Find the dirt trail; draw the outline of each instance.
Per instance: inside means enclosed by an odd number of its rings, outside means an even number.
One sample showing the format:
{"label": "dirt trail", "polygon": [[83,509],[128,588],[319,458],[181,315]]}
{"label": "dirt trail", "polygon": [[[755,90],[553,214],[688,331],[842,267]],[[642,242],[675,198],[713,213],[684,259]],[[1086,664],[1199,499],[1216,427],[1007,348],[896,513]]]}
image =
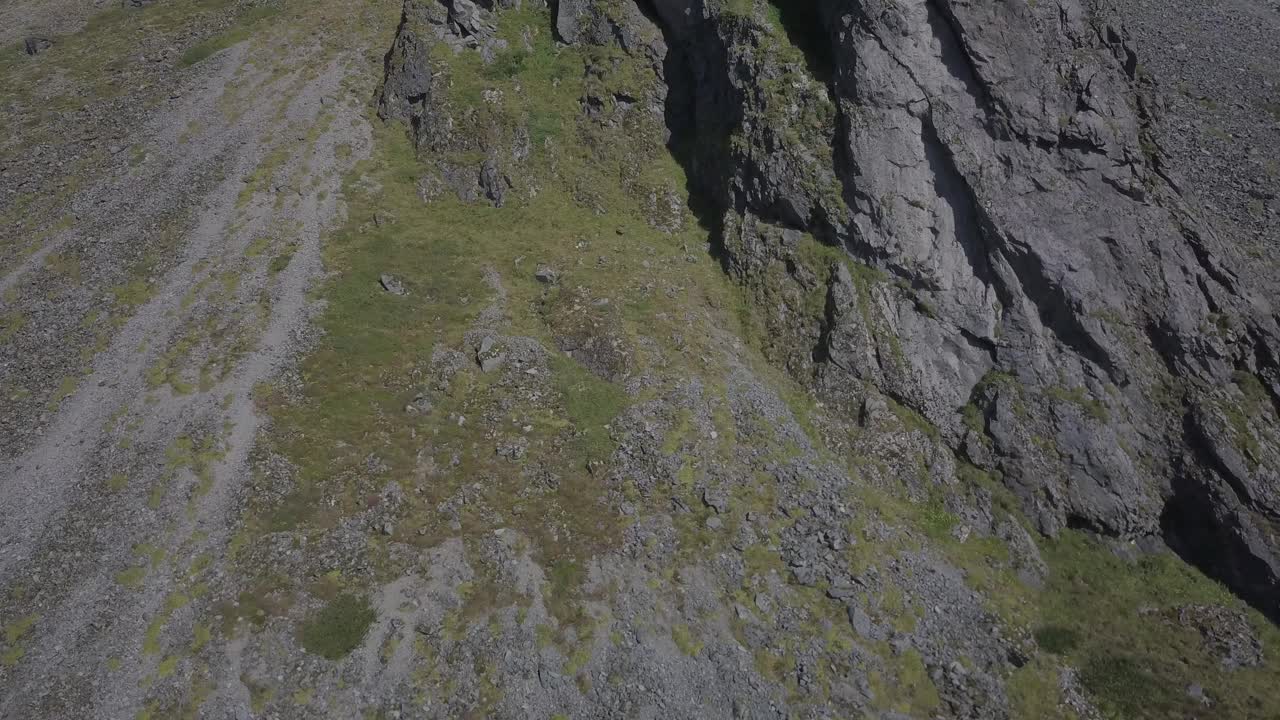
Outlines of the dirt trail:
{"label": "dirt trail", "polygon": [[[342,180],[371,145],[362,97],[350,92],[343,80],[366,67],[362,57],[313,47],[290,47],[288,58],[274,57],[270,45],[242,44],[208,61],[196,89],[158,112],[144,134],[148,161],[135,173],[119,173],[70,201],[83,225],[97,222],[122,239],[156,219],[151,211],[177,199],[202,177],[215,178],[195,201],[194,215],[178,244],[179,260],[93,360],[91,371],[30,446],[0,467],[0,583],[4,616],[31,619],[13,662],[0,667],[0,717],[134,717],[151,685],[176,671],[162,646],[191,643],[190,611],[201,593],[193,579],[201,572],[217,573],[230,539],[251,449],[260,425],[253,398],[254,386],[278,373],[302,348],[312,306],[307,293],[322,273],[321,236],[343,217]],[[79,231],[74,228],[56,237],[2,280],[5,288],[22,296],[46,271],[45,259]]]}

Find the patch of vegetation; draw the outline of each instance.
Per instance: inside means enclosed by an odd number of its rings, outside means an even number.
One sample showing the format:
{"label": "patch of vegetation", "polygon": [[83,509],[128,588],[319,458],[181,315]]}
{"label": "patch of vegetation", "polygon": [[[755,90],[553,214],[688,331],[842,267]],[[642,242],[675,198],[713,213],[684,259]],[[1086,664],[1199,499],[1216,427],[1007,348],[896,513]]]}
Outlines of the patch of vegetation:
{"label": "patch of vegetation", "polygon": [[278,576],[272,576],[260,579],[238,595],[234,604],[227,603],[219,610],[222,616],[224,632],[229,635],[234,631],[239,620],[246,620],[256,627],[262,627],[270,618],[284,615],[295,602],[289,579]]}
{"label": "patch of vegetation", "polygon": [[1170,553],[1144,556],[1132,564],[1114,555],[1104,542],[1077,531],[1067,531],[1055,540],[1042,542],[1042,552],[1051,569],[1048,584],[1037,597],[1042,621],[1036,635],[1045,650],[1058,654],[1081,671],[1081,680],[1100,705],[1114,716],[1137,719],[1203,717],[1203,707],[1184,690],[1193,683],[1201,685],[1214,700],[1216,717],[1256,717],[1266,708],[1280,707],[1280,667],[1269,661],[1261,667],[1227,670],[1196,629],[1173,622],[1168,613],[1183,605],[1219,605],[1245,613],[1262,642],[1265,655],[1280,650],[1280,629],[1235,598],[1227,589]]}
{"label": "patch of vegetation", "polygon": [[1064,655],[1076,648],[1079,642],[1079,634],[1071,628],[1053,625],[1038,627],[1033,635],[1039,647],[1047,652],[1057,655]]}
{"label": "patch of vegetation", "polygon": [[80,382],[79,378],[67,376],[63,378],[49,400],[49,408],[54,409],[63,400],[73,395],[78,387]]}
{"label": "patch of vegetation", "polygon": [[161,641],[160,637],[163,630],[168,619],[168,614],[162,614],[154,618],[149,622],[145,631],[143,641],[143,651],[144,655],[155,655],[161,653]]}
{"label": "patch of vegetation", "polygon": [[1248,408],[1252,411],[1258,411],[1270,405],[1271,397],[1261,380],[1254,373],[1243,371],[1238,371],[1233,374],[1233,379],[1243,394]]}
{"label": "patch of vegetation", "polygon": [[563,625],[574,624],[579,618],[581,611],[576,599],[578,589],[585,577],[585,569],[578,562],[566,558],[553,563],[549,570],[548,581],[544,594],[549,612]]}
{"label": "patch of vegetation", "polygon": [[178,656],[168,656],[161,661],[158,665],[156,674],[158,679],[163,679],[169,677],[176,671],[179,660]]}
{"label": "patch of vegetation", "polygon": [[257,23],[274,15],[280,11],[276,5],[265,5],[250,6],[241,13],[229,29],[186,50],[179,58],[179,66],[186,67],[199,63],[216,53],[246,40],[250,37]]}
{"label": "patch of vegetation", "polygon": [[577,430],[580,455],[590,460],[606,460],[612,452],[614,445],[607,425],[628,405],[628,399],[622,389],[613,383],[600,379],[573,361],[557,354],[553,359],[554,379],[563,399],[566,415]]}
{"label": "patch of vegetation", "polygon": [[1230,427],[1233,442],[1250,466],[1255,467],[1262,456],[1262,445],[1252,426],[1251,419],[1268,412],[1271,407],[1271,398],[1265,387],[1255,374],[1243,371],[1238,371],[1233,374],[1233,380],[1243,399],[1242,403],[1222,402],[1216,403]]}
{"label": "patch of vegetation", "polygon": [[978,437],[985,438],[986,426],[986,419],[983,414],[983,411],[974,404],[970,403],[962,407],[961,411],[963,424]]}
{"label": "patch of vegetation", "polygon": [[146,575],[146,568],[143,566],[136,566],[117,573],[116,578],[117,583],[126,588],[131,589],[139,589]]}
{"label": "patch of vegetation", "polygon": [[303,624],[300,639],[303,646],[307,651],[331,660],[340,660],[361,644],[370,626],[376,618],[376,613],[366,598],[344,593],[332,600]]}
{"label": "patch of vegetation", "polygon": [[1050,398],[1059,402],[1073,404],[1081,408],[1088,417],[1103,423],[1109,422],[1109,414],[1104,404],[1100,401],[1094,398],[1082,387],[1075,387],[1067,388],[1059,386],[1051,386],[1045,389],[1045,394]]}
{"label": "patch of vegetation", "polygon": [[946,508],[940,497],[935,495],[926,503],[919,507],[915,513],[917,524],[929,537],[935,540],[944,540],[950,536],[952,531],[960,520]]}
{"label": "patch of vegetation", "polygon": [[1016,670],[1006,681],[1006,690],[1009,697],[1011,717],[1040,720],[1076,720],[1077,716],[1062,701],[1062,692],[1060,686],[1059,669],[1055,663],[1043,657],[1037,657]]}
{"label": "patch of vegetation", "polygon": [[212,631],[208,626],[201,624],[196,624],[193,629],[193,637],[191,647],[192,654],[199,652],[212,638]]}
{"label": "patch of vegetation", "polygon": [[291,243],[286,245],[283,251],[272,257],[268,265],[268,272],[273,275],[283,272],[289,265],[296,251],[297,247],[295,243]]}
{"label": "patch of vegetation", "polygon": [[7,624],[4,628],[4,635],[5,643],[11,646],[15,644],[25,636],[35,625],[39,619],[39,615],[35,614],[29,614]]}
{"label": "patch of vegetation", "polygon": [[869,674],[869,683],[872,690],[874,705],[883,710],[890,710],[916,717],[928,717],[939,706],[941,701],[919,653],[912,648],[898,655],[885,651],[887,669],[883,672],[874,671]]}
{"label": "patch of vegetation", "polygon": [[898,402],[892,398],[886,398],[889,407],[902,424],[905,430],[918,432],[928,437],[937,439],[940,435],[938,429],[922,415],[911,408]]}
{"label": "patch of vegetation", "polygon": [[703,648],[703,644],[694,637],[688,625],[679,623],[672,626],[672,638],[675,643],[681,652],[691,657],[697,656]]}
{"label": "patch of vegetation", "polygon": [[0,343],[6,343],[18,333],[27,323],[26,317],[22,314],[16,311],[12,311],[0,317]]}
{"label": "patch of vegetation", "polygon": [[529,54],[518,48],[508,48],[498,53],[493,62],[486,66],[482,75],[489,80],[508,80],[520,74],[525,68],[525,64]]}
{"label": "patch of vegetation", "polygon": [[1081,671],[1080,680],[1087,689],[1102,701],[1106,709],[1123,717],[1174,717],[1179,715],[1179,705],[1185,705],[1181,700],[1186,694],[1184,689],[1170,687],[1166,678],[1157,678],[1146,668],[1127,656],[1107,653],[1090,658]]}

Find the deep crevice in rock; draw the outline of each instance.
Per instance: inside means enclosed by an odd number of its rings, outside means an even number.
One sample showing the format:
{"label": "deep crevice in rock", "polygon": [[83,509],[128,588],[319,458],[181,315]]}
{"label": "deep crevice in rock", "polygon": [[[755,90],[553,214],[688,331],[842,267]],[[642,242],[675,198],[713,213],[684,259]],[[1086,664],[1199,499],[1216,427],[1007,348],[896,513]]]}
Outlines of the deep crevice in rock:
{"label": "deep crevice in rock", "polygon": [[935,193],[945,202],[952,212],[956,241],[962,250],[975,277],[986,286],[995,286],[1003,303],[1011,300],[1006,289],[1000,287],[990,265],[990,245],[976,198],[966,179],[961,175],[950,155],[950,148],[943,143],[933,123],[927,117],[922,120],[923,138],[926,158],[933,176]]}
{"label": "deep crevice in rock", "polygon": [[1246,511],[1235,497],[1223,497],[1224,489],[1212,487],[1206,480],[1195,478],[1185,469],[1174,476],[1172,484],[1173,494],[1166,504],[1159,521],[1164,542],[1184,561],[1231,588],[1242,599],[1274,622],[1280,625],[1280,590],[1276,585],[1279,568],[1273,567],[1249,546],[1262,540],[1240,521],[1239,513]]}
{"label": "deep crevice in rock", "polygon": [[948,71],[959,80],[981,108],[990,116],[992,108],[998,108],[999,104],[989,88],[981,81],[981,75],[964,43],[964,38],[961,24],[944,0],[927,0],[926,5],[930,27],[942,48],[941,59]]}
{"label": "deep crevice in rock", "polygon": [[829,40],[820,0],[768,0],[769,4],[777,14],[780,22],[791,43],[802,51],[811,74],[825,84],[829,84],[835,72],[835,59]]}

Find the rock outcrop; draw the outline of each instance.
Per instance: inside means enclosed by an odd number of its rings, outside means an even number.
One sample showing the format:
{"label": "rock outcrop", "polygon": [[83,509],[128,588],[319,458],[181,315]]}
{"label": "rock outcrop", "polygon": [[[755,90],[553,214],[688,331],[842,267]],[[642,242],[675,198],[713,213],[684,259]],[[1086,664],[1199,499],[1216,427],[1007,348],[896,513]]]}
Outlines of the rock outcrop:
{"label": "rock outcrop", "polygon": [[[855,413],[869,393],[882,393],[929,422],[961,457],[1003,478],[1044,534],[1075,526],[1126,539],[1156,534],[1272,616],[1280,616],[1280,452],[1276,451],[1280,337],[1274,310],[1238,278],[1221,241],[1165,176],[1152,130],[1160,111],[1123,27],[1100,3],[969,3],[956,0],[849,0],[811,5],[660,0],[639,6],[663,27],[667,44],[655,43],[589,0],[561,0],[554,9],[558,39],[648,53],[664,86],[670,142],[707,199],[716,244],[727,270],[752,290],[769,320],[765,341],[775,358],[829,400]],[[408,119],[420,148],[448,134],[447,123],[428,123],[431,74],[409,58],[424,57],[424,26],[446,26],[458,9],[431,1],[408,3],[380,105],[384,115]]]}
{"label": "rock outcrop", "polygon": [[[1239,279],[1219,238],[1161,172],[1161,152],[1151,131],[1160,113],[1123,26],[1099,3],[970,3],[947,0],[724,4],[668,0],[650,7],[668,32],[668,119],[687,164],[713,206],[724,264],[764,302],[775,356],[830,399],[855,409],[873,387],[927,418],[965,459],[1003,476],[1043,533],[1074,525],[1126,539],[1156,534],[1274,617],[1280,615],[1280,558],[1274,524],[1280,516],[1280,458],[1276,451],[1280,337],[1273,309]],[[564,2],[557,24],[566,40],[582,39],[583,4]],[[808,235],[845,256],[807,252]]]}

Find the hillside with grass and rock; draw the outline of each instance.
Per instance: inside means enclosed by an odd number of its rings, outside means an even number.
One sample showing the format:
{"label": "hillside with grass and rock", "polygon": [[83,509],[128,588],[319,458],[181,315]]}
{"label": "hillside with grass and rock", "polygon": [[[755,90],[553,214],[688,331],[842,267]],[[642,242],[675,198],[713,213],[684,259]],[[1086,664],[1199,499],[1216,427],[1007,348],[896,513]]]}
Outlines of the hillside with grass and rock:
{"label": "hillside with grass and rock", "polygon": [[1157,720],[1280,719],[1280,311],[1280,6],[1244,0],[11,0],[0,13],[0,465],[0,718],[365,718],[772,718]]}

